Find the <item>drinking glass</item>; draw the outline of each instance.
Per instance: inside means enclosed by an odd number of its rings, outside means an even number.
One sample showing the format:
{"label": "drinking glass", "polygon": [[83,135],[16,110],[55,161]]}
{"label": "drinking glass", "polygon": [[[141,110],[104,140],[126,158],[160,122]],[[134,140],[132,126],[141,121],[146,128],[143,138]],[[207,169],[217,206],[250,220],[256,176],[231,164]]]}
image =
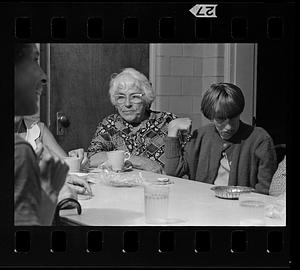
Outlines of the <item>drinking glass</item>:
{"label": "drinking glass", "polygon": [[266,224],[264,218],[265,214],[265,202],[258,197],[250,193],[248,194],[240,194],[239,199],[239,209],[240,221],[240,225],[247,226],[258,226]]}
{"label": "drinking glass", "polygon": [[158,184],[154,184],[150,183],[152,184],[145,184],[144,186],[144,190],[145,212],[145,219],[146,223],[165,223],[167,219],[168,215],[169,193],[170,187],[167,185]]}

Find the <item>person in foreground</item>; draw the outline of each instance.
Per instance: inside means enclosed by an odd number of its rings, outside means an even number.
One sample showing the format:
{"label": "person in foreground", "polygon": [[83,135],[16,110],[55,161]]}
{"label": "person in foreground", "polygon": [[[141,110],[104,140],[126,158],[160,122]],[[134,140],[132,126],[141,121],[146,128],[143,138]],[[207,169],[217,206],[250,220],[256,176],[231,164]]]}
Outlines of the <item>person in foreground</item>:
{"label": "person in foreground", "polygon": [[[67,154],[58,143],[51,132],[44,123],[39,120],[39,113],[33,115],[20,117],[15,117],[15,132],[25,140],[30,143],[36,154],[38,158],[39,157],[47,152],[47,149],[49,149],[57,155],[61,160],[68,156],[75,156],[81,158],[81,168],[86,169],[89,165],[88,159],[86,153],[83,148],[75,149],[71,151]],[[61,191],[59,195],[58,201],[68,197],[72,198],[77,199],[77,193],[80,194],[87,192],[91,195],[91,189],[87,181],[75,175],[68,174],[67,177],[66,182]],[[38,100],[41,93],[38,91]],[[37,104],[39,105],[39,101]]]}
{"label": "person in foreground", "polygon": [[177,135],[179,130],[188,130],[191,126],[191,120],[187,118],[178,118],[169,123],[168,136],[165,140],[166,165],[165,170],[167,174],[179,177],[187,174],[189,179],[217,185],[244,186],[248,186],[254,188],[257,193],[269,194],[269,189],[272,177],[276,170],[276,155],[272,139],[268,133],[261,127],[254,127],[247,124],[240,120],[240,115],[243,111],[245,104],[243,93],[240,88],[233,84],[227,83],[219,83],[211,85],[204,95],[201,104],[201,110],[205,117],[209,119],[212,123],[193,131],[190,141],[186,145],[184,151],[181,151]]}
{"label": "person in foreground", "polygon": [[[14,223],[16,226],[33,225],[51,225],[59,196],[63,187],[69,187],[64,183],[68,172],[68,165],[51,149],[46,145],[39,143],[35,149],[15,131],[14,156],[14,176]],[[46,83],[46,75],[40,67],[38,63],[39,55],[37,48],[34,44],[26,44],[20,43],[15,45],[14,68],[15,74],[14,78],[15,82],[15,120],[26,115],[32,115],[36,113],[37,109],[37,99],[42,88],[42,84]],[[73,184],[77,183],[76,179]]]}
{"label": "person in foreground", "polygon": [[132,68],[125,68],[121,73],[112,75],[109,91],[111,103],[115,106],[117,113],[108,116],[101,121],[97,128],[94,136],[88,148],[88,155],[91,166],[96,167],[107,160],[106,152],[116,150],[124,150],[130,152],[131,156],[129,160],[133,165],[134,168],[150,171],[158,173],[163,173],[165,162],[165,152],[164,139],[167,135],[167,129],[169,122],[176,118],[174,114],[166,112],[151,111],[150,107],[155,98],[155,94],[149,81],[143,74]]}
{"label": "person in foreground", "polygon": [[[55,155],[50,152],[44,155],[39,159],[30,144],[23,139],[17,134],[15,134],[15,149],[14,153],[15,167],[14,190],[14,223],[16,226],[21,225],[51,225],[56,206],[58,194],[64,184],[68,171],[68,166]],[[36,91],[42,87],[42,84],[46,82],[46,77],[38,63],[38,51],[35,45],[31,44],[15,44],[15,74],[14,78],[15,82],[15,116],[32,115],[37,111],[37,96]]]}

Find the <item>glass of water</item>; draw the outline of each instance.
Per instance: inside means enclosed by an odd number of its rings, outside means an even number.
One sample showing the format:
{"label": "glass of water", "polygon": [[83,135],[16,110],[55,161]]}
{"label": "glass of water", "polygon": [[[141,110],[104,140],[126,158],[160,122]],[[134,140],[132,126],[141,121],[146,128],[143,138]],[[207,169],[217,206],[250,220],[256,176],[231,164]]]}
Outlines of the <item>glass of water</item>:
{"label": "glass of water", "polygon": [[161,223],[165,223],[167,219],[168,215],[169,193],[170,188],[169,185],[155,184],[150,183],[152,184],[145,184],[144,186],[144,190],[145,212],[145,219],[146,223],[154,223],[156,224]]}
{"label": "glass of water", "polygon": [[250,193],[248,194],[240,194],[239,199],[239,207],[240,225],[247,226],[257,226],[264,225],[265,223],[265,202],[258,197]]}

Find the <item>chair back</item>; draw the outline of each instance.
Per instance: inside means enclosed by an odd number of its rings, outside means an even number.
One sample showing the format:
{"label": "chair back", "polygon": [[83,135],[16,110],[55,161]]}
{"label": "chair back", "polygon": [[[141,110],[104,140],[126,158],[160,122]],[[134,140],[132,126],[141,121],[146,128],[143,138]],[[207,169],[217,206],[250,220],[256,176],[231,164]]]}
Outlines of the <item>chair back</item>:
{"label": "chair back", "polygon": [[58,203],[55,210],[54,218],[52,224],[52,226],[61,226],[65,225],[64,222],[61,222],[60,216],[59,214],[60,210],[67,209],[77,208],[77,212],[79,216],[82,212],[82,209],[80,203],[76,200],[72,198],[65,198]]}

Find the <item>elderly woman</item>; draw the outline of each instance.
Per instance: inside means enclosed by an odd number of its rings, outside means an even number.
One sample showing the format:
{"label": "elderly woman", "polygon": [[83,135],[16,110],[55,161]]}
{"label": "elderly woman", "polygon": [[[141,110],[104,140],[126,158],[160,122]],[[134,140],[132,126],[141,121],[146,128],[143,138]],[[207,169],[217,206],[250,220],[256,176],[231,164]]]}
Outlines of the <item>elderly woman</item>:
{"label": "elderly woman", "polygon": [[169,125],[165,151],[167,160],[165,169],[167,174],[180,177],[187,174],[190,179],[216,185],[234,185],[254,187],[258,193],[268,194],[272,177],[276,170],[276,155],[272,139],[268,133],[262,128],[248,125],[240,120],[240,115],[243,111],[245,103],[243,94],[238,86],[228,83],[221,83],[211,85],[210,89],[204,94],[201,105],[201,110],[205,117],[213,123],[200,128],[192,133],[191,139],[187,144],[182,153],[177,135],[179,130],[186,130],[190,128],[191,124],[191,120],[187,118],[179,118],[172,121]]}
{"label": "elderly woman", "polygon": [[143,74],[132,68],[126,68],[121,73],[112,75],[109,91],[111,103],[115,106],[117,113],[109,116],[103,119],[98,126],[88,149],[88,154],[91,166],[97,166],[107,160],[106,152],[116,150],[124,150],[131,153],[130,160],[134,168],[161,173],[165,164],[164,143],[164,139],[167,135],[168,123],[177,117],[173,113],[152,111],[150,108],[155,96],[154,92],[149,81]]}

